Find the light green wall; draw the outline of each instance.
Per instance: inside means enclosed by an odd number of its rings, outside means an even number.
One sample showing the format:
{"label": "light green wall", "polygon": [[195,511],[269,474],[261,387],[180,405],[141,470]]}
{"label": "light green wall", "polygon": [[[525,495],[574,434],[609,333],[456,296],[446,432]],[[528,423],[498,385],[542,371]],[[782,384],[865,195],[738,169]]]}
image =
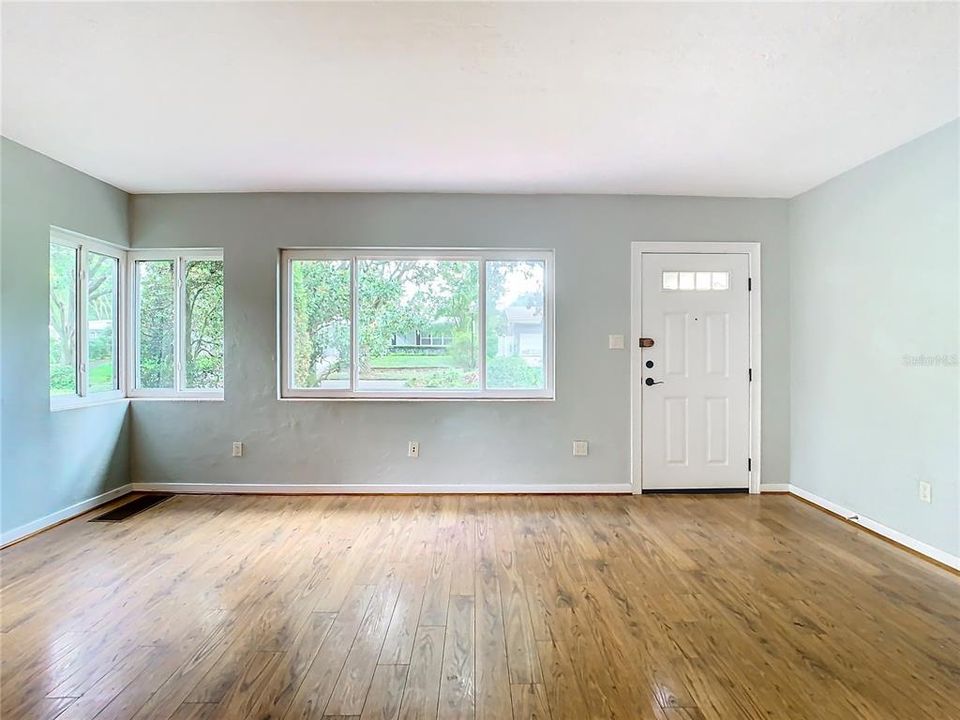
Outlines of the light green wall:
{"label": "light green wall", "polygon": [[[134,402],[132,442],[133,480],[148,482],[349,484],[372,483],[419,484],[628,484],[630,480],[630,350],[609,351],[607,334],[629,334],[631,241],[760,241],[763,249],[763,481],[787,483],[788,447],[788,294],[786,201],[671,197],[334,194],[135,195],[130,203],[133,247],[223,246],[225,259],[225,402]],[[278,247],[325,246],[428,246],[556,248],[557,401],[553,402],[301,402],[277,400],[277,281]],[[571,457],[571,440],[589,440],[589,457]],[[406,457],[407,440],[419,440],[422,454],[415,462]],[[246,442],[244,458],[230,458],[232,440]]]}
{"label": "light green wall", "polygon": [[[916,367],[904,363],[904,355],[955,356],[958,352],[958,124],[951,124],[789,201],[653,197],[281,194],[136,196],[130,199],[131,236],[134,247],[223,246],[226,260],[226,401],[222,402],[142,402],[128,414],[126,402],[50,414],[47,391],[47,234],[51,223],[124,245],[128,237],[126,194],[6,140],[2,144],[3,215],[2,222],[2,528],[7,531],[128,481],[251,483],[622,483],[629,475],[629,354],[606,349],[606,334],[629,332],[629,248],[632,241],[759,241],[763,244],[764,483],[791,483],[951,553],[960,551],[960,492],[958,486],[958,368]],[[558,400],[554,403],[309,403],[276,400],[276,248],[323,245],[552,247],[557,249]],[[575,437],[592,441],[589,458],[570,458],[569,441]],[[917,501],[917,480],[933,482],[934,504]],[[424,454],[413,464],[404,457],[407,439],[420,440]],[[228,457],[233,439],[247,442],[245,458]]]}
{"label": "light green wall", "polygon": [[[960,418],[958,414],[960,368],[956,365],[960,327],[958,164],[960,124],[956,121],[825,183],[790,202],[791,414],[791,482],[799,487],[949,553],[960,555]],[[920,479],[933,483],[933,503],[926,504],[917,499]],[[913,365],[915,356],[934,358],[935,366]]]}
{"label": "light green wall", "polygon": [[128,243],[127,194],[4,138],[0,147],[0,190],[2,197],[0,228],[0,277],[2,281],[0,389],[2,460],[0,464],[0,529],[4,534],[128,482],[129,472],[129,426],[127,401],[53,413],[49,410],[48,369],[48,274],[50,225],[55,225],[121,245]]}

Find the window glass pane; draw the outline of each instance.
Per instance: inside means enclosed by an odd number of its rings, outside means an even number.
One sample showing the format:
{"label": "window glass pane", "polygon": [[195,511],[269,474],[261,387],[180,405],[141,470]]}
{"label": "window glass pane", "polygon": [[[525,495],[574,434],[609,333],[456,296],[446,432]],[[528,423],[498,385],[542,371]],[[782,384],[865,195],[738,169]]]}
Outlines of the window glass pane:
{"label": "window glass pane", "polygon": [[729,290],[729,271],[665,271],[662,275],[662,289],[694,290],[701,291],[708,290]]}
{"label": "window glass pane", "polygon": [[108,392],[119,389],[118,356],[117,350],[119,262],[116,258],[89,251],[87,257],[87,373],[88,393]]}
{"label": "window glass pane", "polygon": [[175,262],[171,260],[145,260],[136,262],[138,291],[137,304],[137,387],[149,389],[174,389],[175,290],[174,273]]}
{"label": "window glass pane", "polygon": [[479,262],[417,259],[359,260],[358,265],[359,354],[359,389],[385,392],[414,390],[479,389],[479,339],[478,317],[479,301]]}
{"label": "window glass pane", "polygon": [[49,289],[49,341],[50,395],[74,395],[78,393],[77,380],[77,249],[51,243],[50,248]]}
{"label": "window glass pane", "polygon": [[291,275],[292,312],[290,326],[292,337],[293,362],[291,383],[293,387],[307,388],[349,389],[351,368],[350,333],[351,301],[350,292],[350,262],[346,260],[292,260]]}
{"label": "window glass pane", "polygon": [[186,389],[222,389],[224,381],[224,347],[223,260],[186,260],[184,283],[185,292],[183,326]]}
{"label": "window glass pane", "polygon": [[544,387],[545,328],[544,323],[544,261],[488,261],[486,265],[486,386],[491,389],[540,389]]}

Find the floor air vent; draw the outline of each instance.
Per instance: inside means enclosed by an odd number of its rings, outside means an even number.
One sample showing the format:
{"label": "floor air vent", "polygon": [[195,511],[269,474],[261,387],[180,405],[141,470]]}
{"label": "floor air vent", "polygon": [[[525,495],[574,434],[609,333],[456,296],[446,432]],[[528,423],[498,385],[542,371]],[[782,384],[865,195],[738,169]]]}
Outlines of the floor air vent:
{"label": "floor air vent", "polygon": [[172,497],[172,494],[151,494],[138,497],[129,502],[124,504],[109,511],[90,520],[90,522],[121,522],[162,502]]}

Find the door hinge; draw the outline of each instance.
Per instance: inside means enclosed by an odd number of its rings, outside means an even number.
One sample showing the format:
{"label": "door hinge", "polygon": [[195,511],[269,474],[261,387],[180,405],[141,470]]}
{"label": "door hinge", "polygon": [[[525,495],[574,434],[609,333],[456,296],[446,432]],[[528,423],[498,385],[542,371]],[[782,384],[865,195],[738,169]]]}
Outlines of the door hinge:
{"label": "door hinge", "polygon": [[752,291],[752,278],[749,278],[748,276],[748,292]]}
{"label": "door hinge", "polygon": [[748,458],[748,463],[747,461],[748,468],[748,472],[752,471],[752,458]]}
{"label": "door hinge", "polygon": [[748,371],[748,381],[751,382],[752,382],[752,368],[749,368]]}

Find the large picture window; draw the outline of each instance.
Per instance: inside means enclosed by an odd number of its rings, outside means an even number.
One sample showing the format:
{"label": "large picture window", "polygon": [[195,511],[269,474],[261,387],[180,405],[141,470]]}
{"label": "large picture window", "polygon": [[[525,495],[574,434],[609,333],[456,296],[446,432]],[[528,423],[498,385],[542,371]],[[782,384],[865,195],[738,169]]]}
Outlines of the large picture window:
{"label": "large picture window", "polygon": [[368,398],[553,398],[553,322],[552,251],[459,251],[425,250],[286,250],[282,252],[282,396],[287,397]]}
{"label": "large picture window", "polygon": [[49,264],[49,386],[52,409],[65,408],[122,396],[121,367],[120,309],[121,287],[124,251],[84,236],[55,228],[51,230]]}
{"label": "large picture window", "polygon": [[130,253],[131,278],[133,283],[133,345],[130,395],[135,396],[222,397],[224,380],[224,312],[223,291],[224,283],[222,251],[138,251]]}

